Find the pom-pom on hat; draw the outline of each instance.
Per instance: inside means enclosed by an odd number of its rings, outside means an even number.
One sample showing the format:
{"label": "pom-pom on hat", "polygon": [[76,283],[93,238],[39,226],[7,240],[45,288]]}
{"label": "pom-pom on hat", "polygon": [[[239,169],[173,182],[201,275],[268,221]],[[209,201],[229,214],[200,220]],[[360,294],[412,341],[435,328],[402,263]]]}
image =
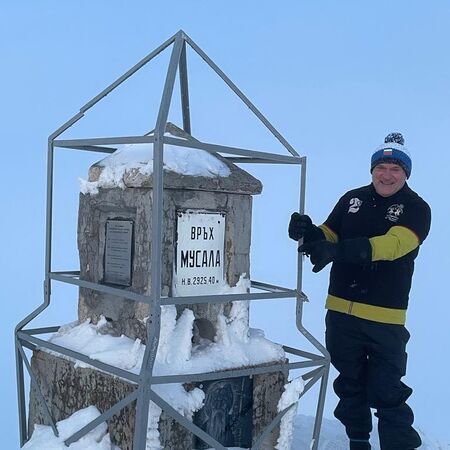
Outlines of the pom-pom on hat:
{"label": "pom-pom on hat", "polygon": [[404,145],[404,139],[401,133],[396,132],[388,134],[385,138],[384,144],[380,145],[373,154],[371,158],[371,173],[375,166],[381,163],[391,163],[400,165],[406,173],[406,177],[409,178],[412,170],[412,163],[411,156],[408,150]]}

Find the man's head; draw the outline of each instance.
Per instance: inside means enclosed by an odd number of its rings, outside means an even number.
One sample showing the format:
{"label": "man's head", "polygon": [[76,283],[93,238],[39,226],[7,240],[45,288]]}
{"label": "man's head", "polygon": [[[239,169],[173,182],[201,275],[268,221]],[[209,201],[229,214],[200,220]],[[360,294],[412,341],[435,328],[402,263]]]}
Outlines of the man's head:
{"label": "man's head", "polygon": [[384,197],[389,197],[399,191],[404,185],[406,180],[410,175],[412,167],[411,157],[407,149],[404,145],[404,141],[403,136],[399,133],[390,133],[385,139],[384,143],[376,149],[371,158],[371,165],[372,181],[375,189],[378,194]]}

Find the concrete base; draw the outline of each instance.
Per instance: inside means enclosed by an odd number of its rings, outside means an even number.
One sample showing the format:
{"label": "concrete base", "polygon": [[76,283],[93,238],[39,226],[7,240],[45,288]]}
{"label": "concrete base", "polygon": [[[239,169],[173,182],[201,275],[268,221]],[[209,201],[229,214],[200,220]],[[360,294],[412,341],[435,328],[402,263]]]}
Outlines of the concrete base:
{"label": "concrete base", "polygon": [[[116,377],[88,368],[75,368],[74,363],[37,349],[33,354],[31,365],[37,381],[49,407],[54,420],[59,421],[66,418],[75,412],[90,405],[94,405],[103,413],[135,389],[135,385]],[[253,376],[253,411],[252,415],[253,427],[252,434],[253,442],[277,414],[277,405],[287,379],[286,374],[279,372]],[[159,422],[160,439],[162,447],[166,450],[192,450],[194,439],[193,435],[163,412]],[[107,421],[112,442],[124,450],[132,450],[132,446],[135,412],[135,401]],[[28,425],[31,432],[34,428],[34,424],[47,424],[44,416],[41,411],[36,391],[36,386],[32,385],[30,394],[29,421]],[[273,450],[279,433],[278,426],[271,434],[263,445],[262,450]]]}

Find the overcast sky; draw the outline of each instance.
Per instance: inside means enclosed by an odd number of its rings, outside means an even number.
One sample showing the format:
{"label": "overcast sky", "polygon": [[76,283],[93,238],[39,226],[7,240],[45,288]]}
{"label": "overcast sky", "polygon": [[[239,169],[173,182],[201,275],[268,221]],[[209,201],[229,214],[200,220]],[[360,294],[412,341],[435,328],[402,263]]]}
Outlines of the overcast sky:
{"label": "overcast sky", "polygon": [[[44,273],[46,138],[97,93],[181,28],[206,52],[272,122],[299,153],[308,157],[307,211],[317,223],[323,221],[339,197],[347,190],[370,182],[369,157],[388,132],[401,131],[414,160],[410,186],[430,203],[433,215],[432,230],[417,260],[407,324],[411,334],[407,383],[415,390],[410,402],[416,414],[416,424],[430,434],[450,441],[447,410],[450,399],[448,384],[449,305],[447,291],[449,268],[448,201],[450,106],[450,68],[448,47],[450,40],[450,5],[446,0],[429,2],[410,0],[367,2],[355,1],[249,1],[175,0],[171,2],[70,1],[4,1],[0,13],[0,84],[2,145],[1,296],[3,310],[0,329],[2,346],[1,367],[2,428],[6,433],[4,447],[14,449],[18,442],[13,345],[13,326],[42,302],[42,282]],[[264,182],[264,191],[254,202],[252,249],[252,279],[295,287],[296,248],[285,232],[290,214],[298,206],[298,168],[277,166],[245,167]],[[284,149],[191,51],[188,55],[193,135],[201,140],[283,153]],[[115,135],[143,134],[154,127],[169,53],[164,53],[100,104],[65,136],[92,137]],[[76,230],[78,179],[98,156],[60,150],[56,156],[54,270],[77,270]],[[253,309],[253,324],[278,341],[306,348],[296,331],[293,301],[276,301]],[[311,301],[305,306],[304,323],[317,338],[323,339],[324,300],[328,281],[328,269],[315,276],[306,265],[303,286]],[[77,291],[55,285],[52,307],[35,324],[57,325],[76,319]],[[312,414],[314,393],[300,405],[299,412]],[[173,122],[181,124],[177,99],[169,117]],[[330,392],[325,413],[331,418],[335,400]]]}

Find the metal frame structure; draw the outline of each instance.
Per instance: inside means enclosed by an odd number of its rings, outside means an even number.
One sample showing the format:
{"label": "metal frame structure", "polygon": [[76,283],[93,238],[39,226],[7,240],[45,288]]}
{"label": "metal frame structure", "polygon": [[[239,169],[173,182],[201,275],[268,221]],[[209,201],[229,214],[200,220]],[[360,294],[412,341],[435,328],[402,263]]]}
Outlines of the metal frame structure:
{"label": "metal frame structure", "polygon": [[[256,281],[251,282],[252,288],[263,292],[229,295],[212,295],[185,297],[161,297],[162,208],[163,200],[163,144],[194,148],[227,155],[229,161],[241,163],[291,164],[300,165],[300,194],[299,211],[304,212],[306,169],[306,157],[301,157],[240,90],[184,32],[180,30],[81,108],[79,112],[48,137],[47,196],[44,300],[42,304],[19,323],[15,330],[15,343],[20,439],[21,447],[29,439],[25,399],[24,364],[36,391],[44,414],[53,429],[54,434],[58,435],[56,425],[37,383],[24,349],[35,350],[38,346],[86,363],[98,369],[137,384],[137,389],[67,439],[64,444],[70,445],[133,401],[137,400],[133,450],[145,450],[148,420],[149,402],[154,402],[183,426],[215,449],[226,450],[223,445],[179,413],[151,389],[152,385],[212,380],[304,368],[312,369],[302,376],[306,383],[302,396],[320,379],[320,388],[311,449],[317,450],[329,371],[329,356],[327,350],[302,325],[302,307],[307,298],[302,291],[302,255],[298,255],[297,285],[295,290]],[[143,295],[104,285],[81,280],[79,271],[53,271],[51,265],[52,239],[54,151],[56,147],[104,153],[112,153],[115,149],[109,145],[126,143],[153,143],[154,153],[151,265],[151,295]],[[287,353],[304,359],[300,361],[279,363],[263,367],[238,369],[215,372],[178,375],[154,376],[153,369],[159,340],[161,316],[161,305],[196,303],[223,303],[235,300],[258,300],[296,298],[296,325],[299,332],[317,349],[320,354],[309,353],[292,347],[282,346]],[[58,327],[26,329],[27,325],[51,304],[51,287],[53,282],[62,282],[149,304],[150,316],[147,322],[147,344],[139,375],[90,358],[83,354],[46,341],[37,336],[57,331]],[[186,54],[187,45],[199,55],[261,121],[288,151],[290,155],[283,155],[206,143],[190,137],[191,129]],[[89,109],[169,46],[173,46],[155,129],[151,134],[142,136],[65,140],[57,140],[59,136],[84,116]],[[169,111],[177,73],[179,72],[183,126],[187,138],[171,137],[165,134]],[[264,440],[293,406],[291,405],[276,416],[257,439],[251,450],[260,449]]]}

